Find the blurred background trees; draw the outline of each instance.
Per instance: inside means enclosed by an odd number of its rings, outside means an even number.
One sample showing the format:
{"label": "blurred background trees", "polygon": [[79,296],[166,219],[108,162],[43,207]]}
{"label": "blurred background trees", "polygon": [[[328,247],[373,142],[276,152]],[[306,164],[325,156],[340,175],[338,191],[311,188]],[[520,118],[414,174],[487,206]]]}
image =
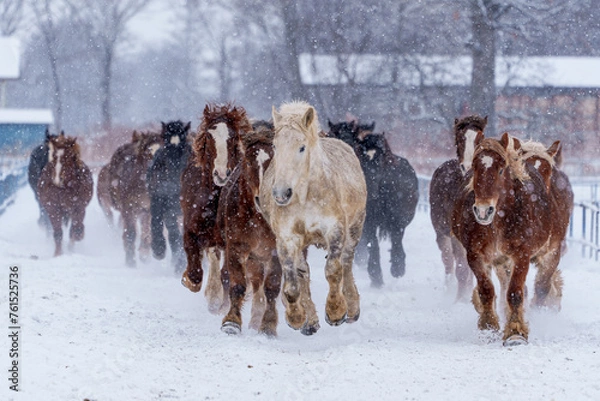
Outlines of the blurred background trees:
{"label": "blurred background trees", "polygon": [[[23,60],[21,80],[8,83],[9,107],[53,107],[57,126],[75,134],[92,134],[118,129],[131,129],[178,117],[197,125],[204,104],[209,101],[233,101],[246,107],[252,117],[269,119],[271,106],[293,99],[306,99],[317,107],[323,125],[352,115],[366,121],[377,121],[376,131],[385,131],[397,153],[418,152],[446,157],[454,154],[448,132],[455,118],[470,112],[488,115],[491,122],[489,134],[506,129],[538,139],[561,138],[571,150],[586,149],[584,141],[598,139],[600,129],[580,129],[581,116],[577,110],[589,108],[589,100],[600,103],[598,89],[576,96],[537,89],[530,92],[519,92],[509,85],[498,86],[497,58],[510,56],[514,65],[530,56],[573,56],[600,57],[600,12],[595,1],[559,2],[552,0],[461,0],[452,2],[399,0],[183,0],[176,2],[164,0],[2,0],[0,7],[0,33],[22,37]],[[535,70],[542,80],[546,73],[543,66]],[[153,31],[164,32],[160,39],[156,39]],[[468,60],[468,66],[454,60]]]}

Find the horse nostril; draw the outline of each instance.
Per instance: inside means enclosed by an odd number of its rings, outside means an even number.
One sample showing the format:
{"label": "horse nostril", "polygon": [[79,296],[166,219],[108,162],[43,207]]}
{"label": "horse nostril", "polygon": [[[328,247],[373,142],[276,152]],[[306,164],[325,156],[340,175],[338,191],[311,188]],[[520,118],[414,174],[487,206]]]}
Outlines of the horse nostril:
{"label": "horse nostril", "polygon": [[473,206],[473,212],[476,214],[474,215],[478,215],[478,208],[475,206]]}
{"label": "horse nostril", "polygon": [[288,188],[285,193],[285,195],[287,199],[291,198],[292,194],[292,189],[290,188]]}
{"label": "horse nostril", "polygon": [[218,176],[218,175],[217,171],[213,171],[213,176],[216,176],[214,177]]}
{"label": "horse nostril", "polygon": [[231,169],[227,169],[226,172],[226,176],[229,176],[231,173]]}
{"label": "horse nostril", "polygon": [[487,216],[491,216],[494,212],[494,207],[492,206],[490,206],[487,211]]}

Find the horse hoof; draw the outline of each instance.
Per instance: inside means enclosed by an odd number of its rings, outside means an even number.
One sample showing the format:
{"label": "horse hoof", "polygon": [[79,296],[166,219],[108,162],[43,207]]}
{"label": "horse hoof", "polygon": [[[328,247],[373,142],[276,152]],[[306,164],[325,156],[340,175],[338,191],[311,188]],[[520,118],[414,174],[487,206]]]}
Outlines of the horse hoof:
{"label": "horse hoof", "polygon": [[192,292],[196,293],[200,291],[201,290],[202,282],[197,283],[193,283],[189,278],[186,271],[184,273],[181,280],[181,284]]}
{"label": "horse hoof", "polygon": [[329,317],[326,313],[325,319],[328,324],[332,326],[338,326],[346,322],[348,317],[347,314],[348,313],[345,313],[342,318],[336,321],[329,320],[331,319]]}
{"label": "horse hoof", "polygon": [[528,343],[527,339],[523,336],[519,334],[515,334],[508,337],[505,341],[504,339],[503,345],[507,347],[523,345],[527,345]]}
{"label": "horse hoof", "polygon": [[346,323],[350,324],[355,322],[359,320],[360,314],[360,309],[355,316],[351,317],[349,317],[346,319]]}
{"label": "horse hoof", "polygon": [[237,335],[241,334],[241,326],[235,322],[231,322],[227,321],[222,324],[221,331],[229,335]]}
{"label": "horse hoof", "polygon": [[384,283],[382,279],[381,278],[379,279],[371,279],[371,285],[370,283],[371,288],[379,289],[383,287],[384,285]]}
{"label": "horse hoof", "polygon": [[300,330],[303,335],[308,336],[312,335],[316,333],[320,327],[318,323],[317,323],[314,325],[309,325],[306,323],[305,323]]}
{"label": "horse hoof", "polygon": [[405,272],[405,266],[403,265],[392,265],[391,268],[391,274],[393,277],[398,278],[404,276]]}

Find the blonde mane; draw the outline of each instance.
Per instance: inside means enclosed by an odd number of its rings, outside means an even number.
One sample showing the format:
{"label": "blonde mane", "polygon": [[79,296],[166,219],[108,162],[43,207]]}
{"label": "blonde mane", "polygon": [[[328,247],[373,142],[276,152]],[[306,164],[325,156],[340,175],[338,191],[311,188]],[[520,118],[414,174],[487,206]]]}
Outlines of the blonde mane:
{"label": "blonde mane", "polygon": [[[483,139],[477,147],[474,154],[473,159],[475,159],[482,151],[489,150],[500,155],[504,160],[511,173],[511,177],[522,182],[530,179],[530,178],[526,170],[523,155],[523,150],[519,147],[515,150],[515,138],[509,136],[509,143],[506,149],[497,139],[489,138]],[[472,176],[467,186],[467,190],[471,192],[474,188],[473,183],[474,178]]]}
{"label": "blonde mane", "polygon": [[294,101],[282,104],[279,110],[279,115],[280,117],[276,124],[275,130],[276,134],[286,127],[299,131],[306,135],[309,142],[314,143],[321,137],[319,134],[321,130],[316,111],[313,107],[315,117],[314,117],[310,126],[306,129],[302,123],[302,119],[305,114],[312,106],[306,102],[302,101]]}
{"label": "blonde mane", "polygon": [[524,161],[531,157],[537,157],[541,158],[545,160],[549,163],[551,167],[554,167],[556,163],[554,158],[548,154],[546,147],[542,143],[533,141],[534,140],[529,140],[529,141],[522,143],[523,154],[522,157]]}

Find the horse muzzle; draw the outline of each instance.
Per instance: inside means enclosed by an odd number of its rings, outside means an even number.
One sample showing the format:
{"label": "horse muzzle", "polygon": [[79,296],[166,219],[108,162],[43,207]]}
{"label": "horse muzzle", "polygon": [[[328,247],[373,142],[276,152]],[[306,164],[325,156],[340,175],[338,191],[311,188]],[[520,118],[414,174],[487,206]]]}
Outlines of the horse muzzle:
{"label": "horse muzzle", "polygon": [[226,184],[231,173],[231,169],[228,169],[224,172],[219,172],[216,168],[213,172],[213,182],[218,186],[223,186]]}
{"label": "horse muzzle", "polygon": [[477,223],[485,226],[491,224],[495,215],[496,210],[494,206],[490,205],[473,205],[473,212]]}
{"label": "horse muzzle", "polygon": [[274,188],[272,191],[272,194],[278,206],[285,206],[290,203],[291,198],[293,193],[292,189],[288,187],[289,188],[282,189],[278,189]]}

